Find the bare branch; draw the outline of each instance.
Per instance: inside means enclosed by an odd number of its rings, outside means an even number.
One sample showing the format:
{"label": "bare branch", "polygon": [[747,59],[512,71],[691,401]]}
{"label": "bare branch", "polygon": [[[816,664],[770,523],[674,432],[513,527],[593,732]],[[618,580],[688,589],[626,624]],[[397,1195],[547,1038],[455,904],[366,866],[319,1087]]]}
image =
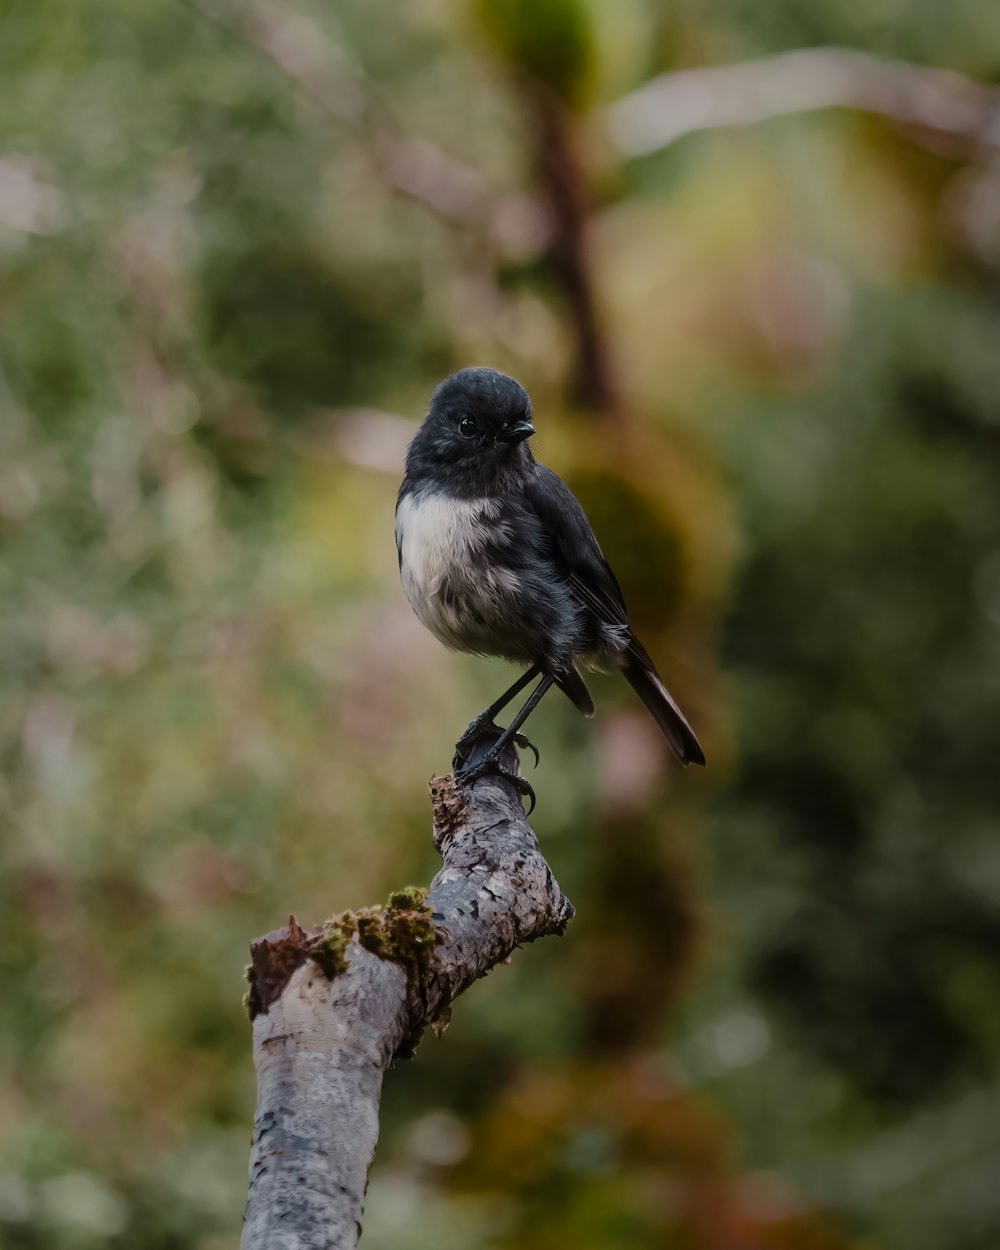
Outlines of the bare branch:
{"label": "bare branch", "polygon": [[[357,1244],[367,1177],[378,1135],[378,1113],[383,1077],[394,1056],[409,1055],[427,1023],[445,1025],[455,998],[521,944],[564,929],[574,910],[556,883],[525,818],[516,786],[506,780],[488,776],[464,791],[449,777],[432,779],[433,837],[444,862],[424,901],[422,890],[399,891],[385,906],[347,913],[308,934],[297,922],[254,943],[250,995],[258,1092],[243,1250],[344,1250]],[[516,760],[512,753],[503,757],[509,768]]]}
{"label": "bare branch", "polygon": [[801,49],[727,66],[686,70],[663,74],[604,110],[602,116],[620,152],[633,156],[653,153],[692,133],[721,127],[745,125],[782,115],[829,107],[851,108],[880,114],[914,129],[924,142],[945,139],[967,151],[1000,148],[1000,89],[989,87],[950,70],[925,67],[848,48],[829,47]]}

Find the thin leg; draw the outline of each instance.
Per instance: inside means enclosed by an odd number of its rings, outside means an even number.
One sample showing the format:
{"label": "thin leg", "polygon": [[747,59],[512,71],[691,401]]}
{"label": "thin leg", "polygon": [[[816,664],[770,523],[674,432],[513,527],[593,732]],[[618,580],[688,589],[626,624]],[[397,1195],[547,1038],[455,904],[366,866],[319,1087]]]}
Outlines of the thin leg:
{"label": "thin leg", "polygon": [[542,672],[540,666],[534,665],[528,670],[503,694],[486,709],[476,720],[486,724],[492,724],[497,714],[501,711],[533,680]]}
{"label": "thin leg", "polygon": [[490,755],[497,756],[517,735],[520,728],[528,718],[541,699],[554,683],[555,679],[551,674],[545,674],[535,689],[491,750]]}
{"label": "thin leg", "polygon": [[[470,723],[456,745],[454,767],[459,768],[464,766],[469,749],[480,739],[486,729],[495,730],[494,718],[500,712],[533,680],[542,673],[540,666],[534,665],[525,673],[504,693]],[[528,747],[534,752],[536,765],[538,761],[538,751],[525,737],[517,744]]]}
{"label": "thin leg", "polygon": [[462,785],[470,785],[488,771],[497,772],[515,782],[524,794],[528,795],[531,800],[529,816],[535,805],[535,796],[532,787],[522,777],[508,773],[499,766],[499,755],[513,741],[519,740],[522,736],[517,732],[530,715],[555,680],[551,674],[544,674],[538,685],[526,701],[509,726],[488,751],[475,765],[458,767],[456,777]]}

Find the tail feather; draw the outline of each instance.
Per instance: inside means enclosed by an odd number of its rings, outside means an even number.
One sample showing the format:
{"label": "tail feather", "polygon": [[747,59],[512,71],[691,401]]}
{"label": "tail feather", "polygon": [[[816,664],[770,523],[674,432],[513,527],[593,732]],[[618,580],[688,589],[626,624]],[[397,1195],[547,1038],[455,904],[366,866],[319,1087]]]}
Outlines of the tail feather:
{"label": "tail feather", "polygon": [[657,723],[674,753],[683,764],[695,763],[703,766],[706,761],[701,747],[691,727],[661,680],[649,655],[634,637],[630,642],[623,673]]}
{"label": "tail feather", "polygon": [[584,680],[574,664],[568,668],[560,670],[558,674],[553,674],[557,685],[586,717],[594,717],[595,708],[592,698]]}

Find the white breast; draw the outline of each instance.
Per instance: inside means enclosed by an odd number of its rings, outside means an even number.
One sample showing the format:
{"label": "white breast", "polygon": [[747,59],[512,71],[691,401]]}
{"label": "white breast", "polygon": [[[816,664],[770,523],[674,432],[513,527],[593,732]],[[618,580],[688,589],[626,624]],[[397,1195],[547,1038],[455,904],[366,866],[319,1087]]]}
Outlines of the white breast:
{"label": "white breast", "polygon": [[402,580],[405,594],[421,622],[448,646],[465,650],[488,650],[485,638],[471,636],[476,630],[468,609],[474,608],[480,622],[501,612],[503,596],[517,592],[518,580],[511,571],[484,563],[481,552],[488,539],[502,543],[510,541],[509,529],[497,519],[500,508],[494,499],[460,500],[440,494],[413,493],[403,498],[397,510],[396,530]]}
{"label": "white breast", "polygon": [[475,557],[488,536],[486,525],[495,513],[496,506],[490,499],[460,500],[441,495],[410,494],[400,502],[396,522],[397,540],[400,546],[404,585],[408,582],[425,595],[435,595],[447,576]]}

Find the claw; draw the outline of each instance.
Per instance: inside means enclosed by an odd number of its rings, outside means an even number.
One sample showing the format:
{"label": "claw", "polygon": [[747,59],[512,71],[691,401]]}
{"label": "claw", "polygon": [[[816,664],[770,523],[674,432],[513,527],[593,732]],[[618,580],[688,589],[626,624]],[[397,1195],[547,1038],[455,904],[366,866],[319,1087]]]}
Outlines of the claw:
{"label": "claw", "polygon": [[493,773],[513,783],[522,795],[530,798],[531,804],[526,814],[530,816],[536,805],[536,797],[533,787],[521,776],[503,768],[496,757],[488,756],[471,766],[455,766],[455,780],[464,787],[471,787],[475,781],[488,773]]}
{"label": "claw", "polygon": [[513,740],[516,746],[523,750],[528,749],[533,753],[534,759],[534,767],[537,768],[540,761],[539,751],[533,742],[524,735],[520,733],[515,733]]}
{"label": "claw", "polygon": [[536,798],[534,790],[530,783],[522,777],[518,776],[514,776],[510,778],[517,786],[522,795],[530,798],[530,806],[527,810],[526,815],[530,817],[536,806]]}
{"label": "claw", "polygon": [[[470,723],[466,730],[457,742],[452,764],[453,770],[457,772],[469,766],[470,753],[469,749],[487,735],[499,737],[504,730],[493,721],[480,716]],[[513,743],[522,750],[526,749],[531,751],[534,757],[534,768],[540,763],[540,754],[533,742],[520,732],[513,736]]]}
{"label": "claw", "polygon": [[499,737],[503,730],[491,720],[481,715],[469,723],[467,728],[457,742],[453,759],[453,769],[456,773],[470,766],[470,759],[474,757],[474,748],[486,736]]}

